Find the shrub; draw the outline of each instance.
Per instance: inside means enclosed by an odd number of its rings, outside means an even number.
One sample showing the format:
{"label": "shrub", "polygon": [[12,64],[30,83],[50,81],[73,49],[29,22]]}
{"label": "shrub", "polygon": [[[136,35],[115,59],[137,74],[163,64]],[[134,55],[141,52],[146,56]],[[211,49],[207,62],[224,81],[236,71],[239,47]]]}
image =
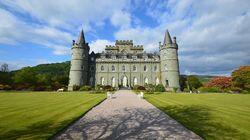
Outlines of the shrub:
{"label": "shrub", "polygon": [[173,91],[176,93],[178,89],[177,87],[173,87]]}
{"label": "shrub", "polygon": [[159,85],[155,86],[155,92],[165,92],[165,87],[161,84],[157,84]]}
{"label": "shrub", "polygon": [[140,86],[139,85],[138,90],[146,90],[144,86]]}
{"label": "shrub", "polygon": [[201,92],[210,92],[208,93],[217,92],[221,92],[220,88],[216,87],[200,87],[199,90]]}
{"label": "shrub", "polygon": [[79,85],[73,85],[73,91],[77,91],[81,88],[80,87]]}
{"label": "shrub", "polygon": [[218,77],[212,78],[209,82],[205,84],[205,87],[216,87],[220,88],[223,92],[227,91],[231,88],[232,82],[232,81],[231,77],[220,76]]}
{"label": "shrub", "polygon": [[114,89],[111,85],[107,85],[102,88],[106,91],[114,91]]}
{"label": "shrub", "polygon": [[139,85],[134,85],[135,86],[131,89],[135,90],[138,90]]}
{"label": "shrub", "polygon": [[153,93],[155,90],[155,86],[151,84],[147,84],[145,87],[145,88],[147,91],[148,92]]}
{"label": "shrub", "polygon": [[84,85],[86,86],[83,86],[78,90],[83,91],[90,91],[91,90],[91,86],[90,86]]}
{"label": "shrub", "polygon": [[133,90],[145,90],[145,87],[144,86],[136,85],[133,87]]}

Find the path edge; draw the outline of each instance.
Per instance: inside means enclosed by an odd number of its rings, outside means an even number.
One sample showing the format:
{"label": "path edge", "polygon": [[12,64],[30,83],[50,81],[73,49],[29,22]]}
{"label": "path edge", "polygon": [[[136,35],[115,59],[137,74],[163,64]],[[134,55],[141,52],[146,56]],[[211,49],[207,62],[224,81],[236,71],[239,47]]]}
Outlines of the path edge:
{"label": "path edge", "polygon": [[48,140],[53,140],[58,136],[61,134],[71,126],[79,120],[84,116],[90,111],[94,108],[101,104],[102,103],[107,99],[107,97],[105,98],[95,105],[88,110],[84,113],[82,114],[71,122],[66,126],[60,129],[55,133],[48,138]]}

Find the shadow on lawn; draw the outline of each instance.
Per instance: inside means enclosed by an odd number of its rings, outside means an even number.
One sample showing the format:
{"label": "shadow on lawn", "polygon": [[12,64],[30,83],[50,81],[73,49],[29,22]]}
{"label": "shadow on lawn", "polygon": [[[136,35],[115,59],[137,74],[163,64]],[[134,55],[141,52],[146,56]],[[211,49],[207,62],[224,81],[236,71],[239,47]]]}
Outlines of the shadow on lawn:
{"label": "shadow on lawn", "polygon": [[7,133],[0,132],[0,139],[7,139],[14,140],[19,138],[32,139],[45,139],[50,138],[48,137],[52,135],[57,132],[55,131],[59,129],[60,129],[70,123],[71,120],[65,120],[67,121],[60,122],[60,123],[55,125],[55,122],[53,121],[43,121],[35,123],[34,124],[20,130],[14,130],[6,132]]}
{"label": "shadow on lawn", "polygon": [[[173,106],[159,107],[159,109],[165,112],[170,116],[178,121],[189,129],[193,131],[200,136],[205,139],[246,139],[246,135],[245,135],[237,130],[237,129],[233,128],[229,125],[227,125],[224,123],[219,122],[218,120],[214,119],[210,112],[211,112],[211,109],[201,106],[182,106],[178,105],[180,106]],[[230,124],[230,122],[227,123]]]}

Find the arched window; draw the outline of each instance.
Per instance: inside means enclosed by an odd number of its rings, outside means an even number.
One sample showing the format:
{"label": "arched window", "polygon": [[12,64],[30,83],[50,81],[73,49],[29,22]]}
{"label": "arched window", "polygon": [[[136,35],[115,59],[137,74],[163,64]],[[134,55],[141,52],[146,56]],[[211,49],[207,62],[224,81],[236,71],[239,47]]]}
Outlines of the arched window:
{"label": "arched window", "polygon": [[111,70],[114,71],[115,71],[115,67],[116,66],[112,65]]}
{"label": "arched window", "polygon": [[144,81],[145,86],[147,83],[148,85],[148,78],[146,77]]}
{"label": "arched window", "polygon": [[136,67],[137,66],[133,65],[133,71],[136,71]]}
{"label": "arched window", "polygon": [[144,71],[147,71],[147,68],[145,64],[144,69]]}
{"label": "arched window", "polygon": [[157,71],[157,66],[154,66],[154,71]]}
{"label": "arched window", "polygon": [[126,70],[124,64],[122,67],[122,71],[125,71]]}
{"label": "arched window", "polygon": [[101,77],[100,80],[101,85],[104,85],[105,84],[104,81],[105,80],[104,77]]}
{"label": "arched window", "polygon": [[134,85],[137,85],[137,78],[135,76],[133,81]]}
{"label": "arched window", "polygon": [[104,71],[104,66],[102,64],[101,68],[101,71]]}

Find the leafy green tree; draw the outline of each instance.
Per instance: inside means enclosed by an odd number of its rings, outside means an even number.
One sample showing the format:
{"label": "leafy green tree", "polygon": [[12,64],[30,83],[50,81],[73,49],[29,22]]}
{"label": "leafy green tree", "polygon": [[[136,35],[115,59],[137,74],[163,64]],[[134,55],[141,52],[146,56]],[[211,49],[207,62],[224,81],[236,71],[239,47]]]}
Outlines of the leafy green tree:
{"label": "leafy green tree", "polygon": [[191,75],[187,77],[187,83],[188,85],[190,90],[198,89],[198,88],[202,86],[202,84],[196,76],[192,75]]}
{"label": "leafy green tree", "polygon": [[20,71],[16,72],[13,79],[14,79],[14,83],[18,85],[26,85],[22,88],[26,88],[36,85],[37,81],[37,79],[35,71],[33,70],[29,67],[24,67],[26,68],[22,68]]}

